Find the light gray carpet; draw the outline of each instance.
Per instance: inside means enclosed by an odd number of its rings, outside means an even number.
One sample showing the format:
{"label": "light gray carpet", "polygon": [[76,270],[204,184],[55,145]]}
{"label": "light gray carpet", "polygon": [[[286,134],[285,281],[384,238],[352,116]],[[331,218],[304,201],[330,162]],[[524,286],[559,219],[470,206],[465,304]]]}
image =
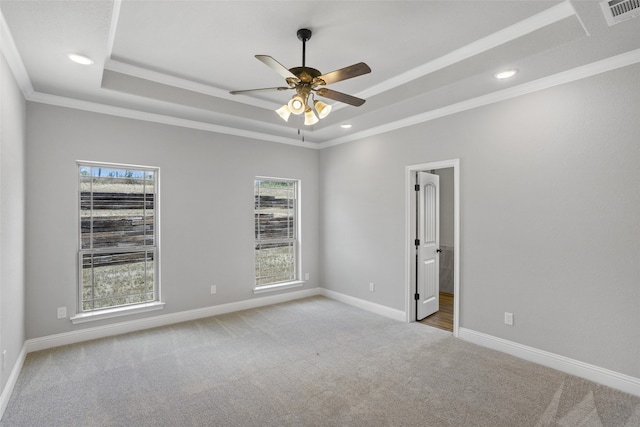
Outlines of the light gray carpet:
{"label": "light gray carpet", "polygon": [[453,338],[450,334],[424,325],[398,322],[321,297],[307,299],[47,350],[29,354],[0,426],[601,426],[640,426],[640,399],[596,384]]}

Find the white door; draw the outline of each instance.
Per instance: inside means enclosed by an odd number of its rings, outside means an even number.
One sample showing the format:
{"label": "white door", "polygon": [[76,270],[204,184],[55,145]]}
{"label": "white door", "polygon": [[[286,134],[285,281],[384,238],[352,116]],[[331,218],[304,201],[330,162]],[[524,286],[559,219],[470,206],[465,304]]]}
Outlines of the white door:
{"label": "white door", "polygon": [[419,189],[418,193],[417,224],[417,264],[417,320],[421,320],[439,310],[439,187],[439,176],[423,172],[418,172],[418,181]]}

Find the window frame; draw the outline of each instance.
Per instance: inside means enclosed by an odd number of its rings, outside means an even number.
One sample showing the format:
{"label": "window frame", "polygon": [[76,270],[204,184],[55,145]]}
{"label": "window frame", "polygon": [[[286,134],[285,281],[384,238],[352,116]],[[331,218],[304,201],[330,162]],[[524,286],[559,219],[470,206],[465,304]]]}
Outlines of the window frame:
{"label": "window frame", "polygon": [[[259,285],[257,283],[258,278],[255,272],[257,266],[256,247],[261,241],[257,239],[255,232],[253,241],[254,253],[254,286],[253,291],[255,294],[259,293],[275,291],[289,288],[300,287],[304,285],[305,281],[301,280],[302,262],[302,256],[301,252],[302,244],[302,217],[301,213],[302,199],[302,181],[298,179],[263,176],[255,176],[253,182],[253,187],[254,201],[253,206],[254,214],[253,225],[255,230],[256,223],[255,212],[256,206],[255,202],[256,186],[256,181],[268,181],[294,183],[295,217],[295,226],[294,224],[295,238],[293,239],[294,257],[294,272],[292,280],[271,283]],[[284,241],[288,239],[274,239],[278,241]]]}
{"label": "window frame", "polygon": [[[161,309],[165,306],[161,299],[160,252],[160,167],[88,161],[76,161],[77,185],[77,199],[78,203],[76,212],[78,228],[77,249],[77,296],[76,315],[70,318],[73,324],[79,323]],[[142,245],[119,247],[115,246],[102,248],[83,248],[82,239],[82,176],[80,172],[83,167],[127,170],[149,172],[154,172],[154,193],[153,244],[149,245],[144,241]],[[153,252],[153,284],[154,300],[100,308],[95,308],[91,310],[83,310],[83,256],[89,254],[101,254],[128,253],[130,252]]]}

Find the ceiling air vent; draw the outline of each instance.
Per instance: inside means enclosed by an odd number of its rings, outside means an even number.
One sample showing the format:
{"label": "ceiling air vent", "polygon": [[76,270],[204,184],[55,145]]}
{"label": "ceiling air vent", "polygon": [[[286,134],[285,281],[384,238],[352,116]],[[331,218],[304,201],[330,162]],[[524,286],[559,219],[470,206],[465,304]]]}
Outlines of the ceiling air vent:
{"label": "ceiling air vent", "polygon": [[600,3],[609,26],[612,26],[627,19],[640,15],[640,0],[605,0]]}

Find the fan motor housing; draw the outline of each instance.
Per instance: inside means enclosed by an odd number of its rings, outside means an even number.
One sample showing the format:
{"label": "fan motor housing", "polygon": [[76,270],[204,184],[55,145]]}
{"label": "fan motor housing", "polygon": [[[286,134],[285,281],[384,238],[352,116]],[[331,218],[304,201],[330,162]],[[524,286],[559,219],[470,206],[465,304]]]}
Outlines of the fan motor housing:
{"label": "fan motor housing", "polygon": [[295,67],[288,70],[292,73],[303,83],[311,83],[314,79],[314,78],[318,77],[322,75],[320,71],[316,69],[308,67]]}

